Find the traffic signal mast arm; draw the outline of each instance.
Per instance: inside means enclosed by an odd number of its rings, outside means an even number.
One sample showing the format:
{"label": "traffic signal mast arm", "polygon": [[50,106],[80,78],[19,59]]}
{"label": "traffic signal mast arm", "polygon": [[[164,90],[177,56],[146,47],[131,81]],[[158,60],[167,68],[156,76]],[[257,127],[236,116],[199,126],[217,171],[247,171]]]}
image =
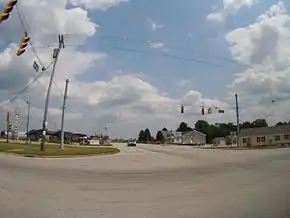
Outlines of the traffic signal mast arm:
{"label": "traffic signal mast arm", "polygon": [[17,0],[10,0],[5,7],[1,14],[0,19],[0,23],[9,18],[10,14],[12,11],[14,6],[17,4]]}

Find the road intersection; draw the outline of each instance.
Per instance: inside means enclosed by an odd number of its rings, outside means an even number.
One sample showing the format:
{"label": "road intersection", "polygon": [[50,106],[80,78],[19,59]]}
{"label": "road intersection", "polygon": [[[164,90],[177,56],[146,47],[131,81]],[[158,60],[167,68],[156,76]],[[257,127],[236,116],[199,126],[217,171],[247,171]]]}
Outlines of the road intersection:
{"label": "road intersection", "polygon": [[146,145],[139,145],[135,148],[129,148],[124,144],[114,145],[121,150],[120,154],[110,156],[92,157],[45,159],[16,157],[8,155],[0,155],[0,217],[16,218],[20,217],[39,218],[104,217],[108,218],[119,217],[133,218],[138,217],[163,218],[191,217],[200,218],[242,218],[246,217],[263,218],[273,217],[282,218],[290,217],[289,210],[290,206],[290,149],[284,149],[241,151],[217,150],[207,150],[189,147]]}

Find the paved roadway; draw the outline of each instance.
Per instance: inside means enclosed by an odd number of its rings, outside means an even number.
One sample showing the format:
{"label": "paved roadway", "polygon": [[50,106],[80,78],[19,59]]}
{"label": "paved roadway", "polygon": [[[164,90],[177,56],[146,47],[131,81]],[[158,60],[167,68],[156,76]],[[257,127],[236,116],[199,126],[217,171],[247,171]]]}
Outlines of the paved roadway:
{"label": "paved roadway", "polygon": [[179,148],[172,146],[168,147],[140,145],[136,148],[128,148],[124,145],[116,145],[121,149],[121,153],[113,156],[67,159],[31,159],[4,155],[0,155],[0,217],[6,218],[104,218],[180,218],[243,218],[247,217],[256,218],[290,218],[290,149],[243,151],[205,150],[188,147]]}

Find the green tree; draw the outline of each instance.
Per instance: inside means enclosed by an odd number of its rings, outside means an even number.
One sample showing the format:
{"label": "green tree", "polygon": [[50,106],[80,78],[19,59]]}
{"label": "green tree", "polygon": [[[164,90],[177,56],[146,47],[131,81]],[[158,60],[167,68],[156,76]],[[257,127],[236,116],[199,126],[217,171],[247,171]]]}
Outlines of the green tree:
{"label": "green tree", "polygon": [[253,126],[251,122],[245,121],[247,122],[245,122],[240,125],[241,129],[243,129],[252,128]]}
{"label": "green tree", "polygon": [[179,132],[184,132],[191,131],[194,130],[190,127],[189,127],[187,123],[183,122],[181,122],[181,123],[176,131]]}
{"label": "green tree", "polygon": [[156,135],[156,140],[160,142],[164,142],[164,136],[162,132],[162,131],[159,130]]}
{"label": "green tree", "polygon": [[144,132],[144,141],[148,143],[150,142],[152,138],[151,135],[150,131],[147,127]]}
{"label": "green tree", "polygon": [[145,137],[144,138],[145,134],[144,130],[141,130],[139,133],[138,138],[139,143],[140,142],[144,142],[145,140],[144,141]]}
{"label": "green tree", "polygon": [[206,134],[208,130],[209,126],[208,122],[203,120],[198,120],[195,124],[195,130],[196,130],[202,133]]}
{"label": "green tree", "polygon": [[252,127],[256,128],[259,127],[268,127],[268,124],[266,120],[264,119],[256,119],[256,120],[252,122]]}
{"label": "green tree", "polygon": [[290,123],[290,122],[283,121],[285,122],[278,122],[275,126],[289,125]]}

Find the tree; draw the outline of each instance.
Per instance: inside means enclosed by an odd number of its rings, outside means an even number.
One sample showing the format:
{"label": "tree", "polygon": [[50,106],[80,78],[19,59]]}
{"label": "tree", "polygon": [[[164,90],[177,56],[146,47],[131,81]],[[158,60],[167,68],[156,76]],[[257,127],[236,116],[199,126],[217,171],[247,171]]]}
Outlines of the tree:
{"label": "tree", "polygon": [[278,126],[289,125],[290,123],[290,122],[289,122],[283,121],[285,122],[279,122],[274,126]]}
{"label": "tree", "polygon": [[161,130],[163,131],[167,131],[169,130],[165,127]]}
{"label": "tree", "polygon": [[156,135],[156,140],[160,142],[164,142],[164,136],[162,132],[163,131],[158,131]]}
{"label": "tree", "polygon": [[251,122],[245,121],[247,122],[245,122],[240,125],[241,129],[252,128],[253,127]]}
{"label": "tree", "polygon": [[264,119],[256,119],[256,120],[252,122],[252,127],[256,128],[257,127],[268,127],[268,124],[266,120]]}
{"label": "tree", "polygon": [[187,123],[183,122],[181,122],[181,123],[176,131],[179,132],[184,132],[191,131],[194,130],[190,127],[189,127]]}
{"label": "tree", "polygon": [[151,135],[150,130],[147,128],[146,127],[144,134],[144,141],[148,143],[149,142],[150,142],[152,138]]}
{"label": "tree", "polygon": [[145,141],[144,138],[145,135],[144,130],[141,130],[139,133],[138,137],[138,141],[141,142]]}
{"label": "tree", "polygon": [[195,124],[195,128],[196,130],[205,134],[207,133],[209,126],[208,122],[203,120],[198,120]]}

